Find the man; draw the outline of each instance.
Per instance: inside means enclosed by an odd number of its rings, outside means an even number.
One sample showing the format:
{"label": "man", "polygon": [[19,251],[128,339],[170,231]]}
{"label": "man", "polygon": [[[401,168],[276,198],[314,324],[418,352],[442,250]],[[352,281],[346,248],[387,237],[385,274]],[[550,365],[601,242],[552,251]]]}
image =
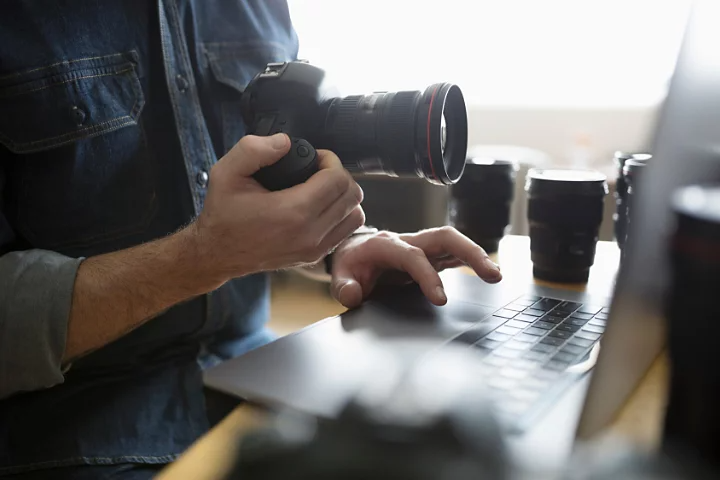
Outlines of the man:
{"label": "man", "polygon": [[407,235],[387,233],[352,235],[364,222],[361,191],[332,152],[320,152],[321,170],[306,183],[281,192],[268,192],[252,179],[253,172],[280,159],[290,147],[284,134],[266,138],[245,136],[238,106],[243,86],[268,62],[294,60],[298,49],[287,6],[281,1],[107,0],[7,0],[0,7],[0,461],[0,474],[16,478],[146,478],[175,458],[210,427],[201,379],[202,369],[272,340],[264,328],[268,313],[268,271],[317,264],[333,249],[332,294],[348,308],[359,305],[385,270],[401,270],[417,281],[430,300],[441,306],[446,300],[437,270],[466,263],[488,281],[500,281],[500,273],[480,248],[450,228]]}

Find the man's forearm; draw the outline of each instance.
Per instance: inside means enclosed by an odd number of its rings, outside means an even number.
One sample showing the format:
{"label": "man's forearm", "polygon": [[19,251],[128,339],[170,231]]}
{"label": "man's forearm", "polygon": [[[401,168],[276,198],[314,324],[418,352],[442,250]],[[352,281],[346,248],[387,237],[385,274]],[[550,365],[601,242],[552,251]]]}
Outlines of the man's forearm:
{"label": "man's forearm", "polygon": [[220,286],[223,282],[218,275],[211,274],[204,267],[197,237],[193,226],[163,239],[128,249],[86,259],[79,267],[75,283],[63,364],[95,350],[121,337],[175,304],[208,292]]}

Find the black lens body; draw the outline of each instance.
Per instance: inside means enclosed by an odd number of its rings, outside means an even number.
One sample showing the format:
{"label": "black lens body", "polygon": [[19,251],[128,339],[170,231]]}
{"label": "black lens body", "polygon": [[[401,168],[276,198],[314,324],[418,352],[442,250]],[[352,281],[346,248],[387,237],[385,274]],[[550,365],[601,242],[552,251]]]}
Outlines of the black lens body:
{"label": "black lens body", "polygon": [[676,226],[669,245],[671,272],[670,290],[667,303],[668,339],[671,374],[669,401],[664,425],[663,448],[667,452],[692,463],[694,455],[716,467],[720,467],[720,379],[720,370],[717,366],[720,353],[720,302],[716,301],[720,282],[720,187],[691,186],[682,188],[674,194],[671,203],[675,214]]}
{"label": "black lens body", "polygon": [[631,159],[644,162],[650,159],[652,155],[645,153],[631,153],[619,151],[614,154],[614,163],[617,170],[616,183],[616,189],[614,194],[616,202],[616,211],[613,216],[614,222],[614,230],[615,238],[620,248],[623,249],[626,239],[627,223],[626,219],[627,201],[627,186],[623,170],[625,165],[626,161]]}
{"label": "black lens body", "polygon": [[[447,83],[433,84],[424,91],[404,91],[337,97],[327,84],[324,70],[304,62],[271,64],[251,81],[244,92],[241,104],[242,115],[249,134],[266,135],[283,132],[295,139],[303,139],[316,149],[330,149],[338,155],[346,169],[355,173],[388,175],[402,177],[420,177],[438,185],[452,185],[462,176],[467,149],[467,114],[462,92],[457,86]],[[311,160],[291,149],[292,158],[261,170],[256,177],[263,184],[274,190],[301,183],[314,173]]]}
{"label": "black lens body", "polygon": [[[637,156],[627,160],[624,164],[623,169],[623,177],[626,189],[624,204],[624,226],[623,228],[625,237],[622,246],[626,243],[630,233],[630,227],[632,222],[633,208],[633,203],[638,191],[640,178],[650,156]],[[622,256],[624,260],[626,254],[626,250],[622,248]]]}
{"label": "black lens body", "polygon": [[534,276],[539,279],[557,282],[584,283],[588,280],[590,267],[593,266],[600,225],[602,221],[605,196],[608,192],[606,177],[598,172],[590,171],[530,169],[527,176],[526,189],[528,196],[528,215],[531,243],[531,254]]}
{"label": "black lens body", "polygon": [[510,222],[511,205],[514,197],[514,193],[517,165],[511,161],[489,158],[468,158],[462,179],[452,186],[449,205],[449,223],[490,253],[496,252]]}

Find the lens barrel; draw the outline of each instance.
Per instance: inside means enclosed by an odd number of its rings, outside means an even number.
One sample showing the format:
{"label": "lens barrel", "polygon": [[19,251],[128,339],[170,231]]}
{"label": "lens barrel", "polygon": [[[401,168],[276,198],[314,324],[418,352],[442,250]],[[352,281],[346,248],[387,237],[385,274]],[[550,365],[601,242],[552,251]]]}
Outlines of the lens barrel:
{"label": "lens barrel", "polygon": [[421,177],[434,184],[449,185],[456,183],[464,172],[468,138],[467,113],[463,96],[458,86],[448,83],[440,83],[428,87],[424,92],[416,91],[389,92],[333,98],[328,101],[320,148],[325,148],[335,151],[348,171],[365,174],[383,174],[401,177]]}
{"label": "lens barrel", "polygon": [[720,303],[716,301],[717,287],[720,283],[720,186],[687,186],[676,191],[671,200],[676,226],[669,243],[671,274],[669,297],[667,305],[668,339],[671,374],[669,398],[664,427],[664,450],[672,454],[693,454],[715,466],[720,465],[720,410],[716,407],[720,401],[720,369],[715,368],[718,358],[718,340],[720,336]]}
{"label": "lens barrel", "polygon": [[489,253],[496,252],[510,222],[510,215],[518,166],[510,161],[491,158],[474,157],[466,159],[464,176],[451,187],[449,206],[449,223],[478,244]]}
{"label": "lens barrel", "polygon": [[614,195],[616,203],[616,211],[613,216],[614,222],[614,230],[615,238],[620,248],[623,248],[626,240],[627,222],[626,218],[627,204],[627,185],[623,171],[626,161],[633,159],[633,160],[645,162],[653,156],[646,153],[633,153],[617,151],[614,156],[614,163],[617,171],[616,180],[616,187]]}
{"label": "lens barrel", "polygon": [[594,171],[551,169],[531,169],[527,174],[526,188],[528,199],[528,218],[530,227],[531,249],[534,277],[548,281],[582,283],[588,280],[590,267],[593,266],[600,225],[602,221],[604,197],[609,192],[605,175]]}

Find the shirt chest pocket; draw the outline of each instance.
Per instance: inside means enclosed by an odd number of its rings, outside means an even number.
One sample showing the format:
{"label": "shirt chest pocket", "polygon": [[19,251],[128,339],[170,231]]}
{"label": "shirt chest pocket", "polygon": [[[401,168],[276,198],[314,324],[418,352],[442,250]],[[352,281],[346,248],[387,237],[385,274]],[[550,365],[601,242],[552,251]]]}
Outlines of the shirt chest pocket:
{"label": "shirt chest pocket", "polygon": [[208,103],[216,110],[215,115],[220,121],[222,132],[222,143],[223,153],[229,151],[232,147],[245,133],[245,126],[241,117],[241,99],[242,93],[249,82],[259,73],[263,71],[268,63],[291,61],[296,59],[291,47],[279,43],[256,40],[241,42],[205,43],[201,45],[207,69],[211,78],[206,94],[212,99]]}
{"label": "shirt chest pocket", "polygon": [[0,76],[0,143],[11,152],[6,195],[9,199],[10,216],[18,233],[34,247],[52,249],[69,254],[87,254],[89,246],[107,246],[113,241],[142,231],[152,218],[154,203],[153,175],[140,117],[145,102],[139,77],[135,52],[130,52],[60,62],[43,67]]}

